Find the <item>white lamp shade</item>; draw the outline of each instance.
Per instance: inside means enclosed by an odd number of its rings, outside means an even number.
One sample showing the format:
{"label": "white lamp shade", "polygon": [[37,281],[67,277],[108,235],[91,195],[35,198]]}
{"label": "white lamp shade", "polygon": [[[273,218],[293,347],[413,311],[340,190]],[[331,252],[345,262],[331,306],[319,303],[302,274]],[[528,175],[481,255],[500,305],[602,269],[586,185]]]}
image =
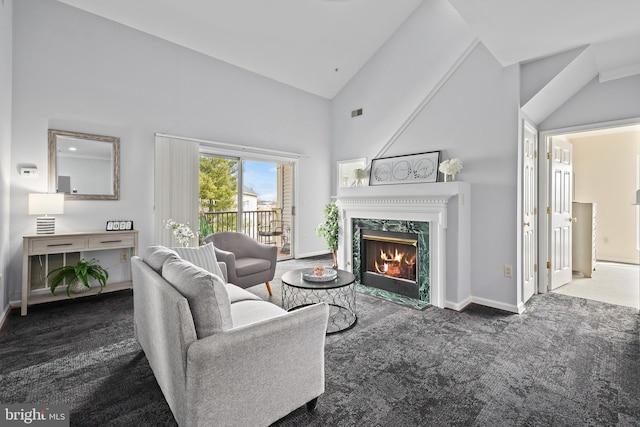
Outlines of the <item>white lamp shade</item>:
{"label": "white lamp shade", "polygon": [[64,214],[64,194],[35,193],[33,194],[29,194],[28,205],[28,215],[43,215]]}

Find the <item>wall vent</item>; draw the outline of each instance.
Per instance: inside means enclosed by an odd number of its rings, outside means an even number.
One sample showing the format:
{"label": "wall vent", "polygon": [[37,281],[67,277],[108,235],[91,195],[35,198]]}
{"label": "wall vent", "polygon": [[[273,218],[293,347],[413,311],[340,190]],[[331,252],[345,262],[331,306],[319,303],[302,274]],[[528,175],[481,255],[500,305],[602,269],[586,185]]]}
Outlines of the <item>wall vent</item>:
{"label": "wall vent", "polygon": [[360,116],[363,114],[363,109],[361,108],[354,110],[351,112],[351,116],[352,118]]}

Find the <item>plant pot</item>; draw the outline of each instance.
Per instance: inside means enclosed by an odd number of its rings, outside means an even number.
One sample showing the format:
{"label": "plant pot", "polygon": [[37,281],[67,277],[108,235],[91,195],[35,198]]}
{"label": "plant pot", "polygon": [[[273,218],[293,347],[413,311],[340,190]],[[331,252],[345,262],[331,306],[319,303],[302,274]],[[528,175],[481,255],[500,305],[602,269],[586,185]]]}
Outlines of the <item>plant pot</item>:
{"label": "plant pot", "polygon": [[333,250],[332,252],[333,258],[333,263],[332,267],[333,269],[337,269],[338,267],[337,250]]}
{"label": "plant pot", "polygon": [[70,292],[74,294],[79,294],[84,293],[90,291],[90,288],[88,288],[79,280],[72,283],[69,288],[70,288]]}

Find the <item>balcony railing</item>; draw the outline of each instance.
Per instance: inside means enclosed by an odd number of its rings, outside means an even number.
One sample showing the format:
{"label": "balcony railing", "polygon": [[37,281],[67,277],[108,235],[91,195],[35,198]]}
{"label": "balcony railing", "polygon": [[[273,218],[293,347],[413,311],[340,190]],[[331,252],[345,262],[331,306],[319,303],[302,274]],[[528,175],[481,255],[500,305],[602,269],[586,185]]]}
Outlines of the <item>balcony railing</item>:
{"label": "balcony railing", "polygon": [[[241,232],[253,238],[260,242],[258,231],[280,219],[279,211],[258,210],[253,211],[242,211]],[[227,231],[237,231],[237,225],[238,211],[223,211],[221,212],[209,212],[203,214],[213,233]]]}

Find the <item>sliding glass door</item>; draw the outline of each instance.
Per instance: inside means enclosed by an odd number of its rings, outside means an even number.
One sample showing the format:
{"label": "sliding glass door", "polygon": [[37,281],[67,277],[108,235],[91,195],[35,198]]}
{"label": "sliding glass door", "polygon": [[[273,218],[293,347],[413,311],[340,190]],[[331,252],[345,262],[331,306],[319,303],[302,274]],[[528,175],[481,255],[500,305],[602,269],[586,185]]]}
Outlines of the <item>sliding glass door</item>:
{"label": "sliding glass door", "polygon": [[294,254],[291,245],[293,233],[293,165],[286,162],[245,159],[238,157],[225,157],[202,153],[200,161],[200,235],[204,237],[211,233],[225,231],[239,231],[263,243],[278,247],[279,259],[291,258]]}
{"label": "sliding glass door", "polygon": [[200,236],[203,238],[215,232],[230,231],[237,231],[238,213],[238,175],[240,163],[239,159],[209,156],[200,156],[199,187],[200,215]]}

